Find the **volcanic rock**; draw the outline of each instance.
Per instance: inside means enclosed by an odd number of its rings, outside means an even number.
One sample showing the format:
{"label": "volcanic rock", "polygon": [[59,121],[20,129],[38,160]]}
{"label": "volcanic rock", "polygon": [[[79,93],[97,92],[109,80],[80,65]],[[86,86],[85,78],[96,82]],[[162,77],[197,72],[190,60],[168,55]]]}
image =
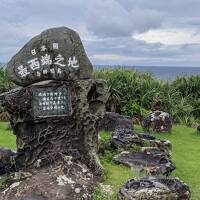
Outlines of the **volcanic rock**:
{"label": "volcanic rock", "polygon": [[4,148],[0,148],[0,174],[2,174],[6,173],[9,169],[9,167],[11,163],[11,159],[14,155],[15,157],[15,152],[14,152],[9,149]]}
{"label": "volcanic rock", "polygon": [[19,179],[11,184],[6,190],[0,192],[0,200],[84,200],[91,200],[94,189],[97,184],[95,178],[91,172],[87,168],[87,167],[79,163],[75,163],[69,160],[65,165],[58,166],[50,168],[44,168],[37,171],[33,172],[33,175],[28,177],[27,179],[22,181]]}
{"label": "volcanic rock", "polygon": [[150,175],[160,175],[158,174],[166,175],[170,175],[172,171],[176,168],[168,156],[159,150],[158,149],[150,148],[151,149],[146,149],[142,151],[136,152],[126,152],[128,151],[122,152],[114,157],[113,161],[119,164],[123,164],[131,168],[132,169],[139,169],[140,171],[144,171]]}
{"label": "volcanic rock", "polygon": [[22,86],[26,86],[42,80],[68,80],[87,79],[92,77],[92,65],[89,60],[85,52],[83,45],[79,36],[76,32],[66,27],[61,27],[57,28],[52,28],[44,31],[40,34],[29,41],[9,62],[6,68],[9,79],[18,85]]}
{"label": "volcanic rock", "polygon": [[149,177],[145,177],[138,179],[134,180],[134,179],[130,180],[121,187],[119,191],[118,198],[120,200],[142,200],[140,199],[149,200],[189,200],[190,198],[190,191],[188,186],[183,182],[176,178],[169,178]]}
{"label": "volcanic rock", "polygon": [[133,123],[131,119],[131,118],[121,115],[117,113],[111,112],[106,112],[104,115],[103,119],[100,120],[98,124],[98,130],[101,131],[113,131],[118,128],[126,128],[131,129],[133,127]]}
{"label": "volcanic rock", "polygon": [[162,111],[155,111],[149,115],[145,116],[142,121],[142,125],[145,130],[159,132],[170,132],[172,127],[172,120],[171,116],[167,113]]}
{"label": "volcanic rock", "polygon": [[115,148],[120,149],[128,150],[136,145],[136,146],[143,147],[156,147],[167,154],[167,155],[171,155],[172,146],[170,141],[166,140],[160,140],[153,136],[148,134],[138,133],[136,131],[129,129],[116,129],[112,134],[112,144]]}
{"label": "volcanic rock", "polygon": [[[74,31],[65,27],[46,30],[26,44],[11,60],[7,66],[7,74],[11,81],[22,87],[0,95],[0,101],[8,114],[11,126],[16,137],[16,154],[0,151],[0,174],[4,176],[8,175],[6,183],[2,185],[6,188],[0,195],[0,200],[88,200],[92,199],[92,194],[96,185],[96,176],[103,174],[103,169],[100,163],[97,155],[98,141],[98,131],[96,128],[97,121],[103,116],[108,95],[105,81],[92,79],[92,66],[85,52],[78,34]],[[16,179],[9,175],[19,173]]]}

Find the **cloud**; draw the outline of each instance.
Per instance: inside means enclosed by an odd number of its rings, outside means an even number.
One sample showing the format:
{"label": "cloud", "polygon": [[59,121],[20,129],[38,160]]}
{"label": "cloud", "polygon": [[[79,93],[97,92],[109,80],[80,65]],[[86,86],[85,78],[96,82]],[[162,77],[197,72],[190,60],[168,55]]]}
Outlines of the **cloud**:
{"label": "cloud", "polygon": [[100,65],[114,65],[112,64],[121,65],[130,65],[128,66],[137,65],[158,66],[162,65],[167,66],[199,66],[199,56],[200,44],[194,44],[170,45],[166,45],[159,43],[147,43],[143,41],[138,41],[133,38],[129,37],[122,37],[117,39],[115,38],[110,39],[110,38],[102,40],[102,39],[94,41],[87,42],[86,47],[89,51],[88,52],[93,63]]}
{"label": "cloud", "polygon": [[0,35],[0,62],[6,62],[27,42],[33,37],[46,29],[51,27],[66,26],[75,30],[80,34],[88,54],[94,64],[112,64],[143,65],[190,65],[197,66],[200,62],[200,15],[199,11],[200,5],[200,0],[171,0],[165,1],[155,0],[151,1],[147,0],[78,0],[74,1],[58,0],[45,0],[41,1],[37,0],[0,0],[0,24],[1,28]]}
{"label": "cloud", "polygon": [[109,1],[103,0],[104,1],[99,0],[95,1],[90,5],[89,5],[87,17],[87,23],[86,23],[88,30],[92,32],[94,35],[102,37],[110,37],[127,36],[132,34],[132,25],[130,17],[128,12],[119,5],[116,1],[112,0]]}
{"label": "cloud", "polygon": [[158,12],[154,10],[148,9],[143,9],[138,7],[134,7],[130,10],[126,10],[122,5],[117,2],[113,0],[108,1],[106,0],[95,0],[89,7],[87,17],[87,28],[95,35],[99,37],[114,37],[129,36],[136,32],[144,32],[150,29],[157,28],[161,26],[162,22],[162,15]]}
{"label": "cloud", "polygon": [[136,34],[133,36],[134,38],[139,40],[143,40],[150,43],[160,43],[168,45],[176,45],[181,44],[179,45],[185,44],[189,44],[200,43],[200,32],[196,29],[185,29],[181,28],[177,29],[171,28],[169,29],[163,29],[151,30],[141,34]]}
{"label": "cloud", "polygon": [[132,23],[135,28],[134,32],[137,32],[142,33],[147,31],[151,29],[156,29],[162,26],[163,18],[162,14],[159,12],[154,10],[148,9],[143,9],[138,7],[134,7],[131,11],[131,17]]}

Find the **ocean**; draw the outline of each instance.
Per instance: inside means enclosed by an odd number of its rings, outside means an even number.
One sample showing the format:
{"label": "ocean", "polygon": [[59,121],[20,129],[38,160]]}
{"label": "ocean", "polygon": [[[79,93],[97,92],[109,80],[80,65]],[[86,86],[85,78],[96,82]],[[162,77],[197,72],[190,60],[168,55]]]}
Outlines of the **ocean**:
{"label": "ocean", "polygon": [[[146,72],[148,72],[152,74],[156,79],[161,80],[171,81],[175,80],[177,76],[182,76],[199,75],[200,77],[200,67],[172,67],[158,66],[154,67],[146,66],[133,66],[135,67],[129,66],[127,66],[123,68],[134,69],[135,69],[139,71]],[[94,66],[94,68],[116,68],[120,66],[111,66],[97,65],[99,66]],[[2,67],[6,65],[0,62],[0,67]]]}
{"label": "ocean", "polygon": [[[133,67],[129,66],[124,67],[130,69],[135,69],[139,71],[146,72],[148,72],[152,74],[156,79],[161,80],[171,81],[175,80],[177,76],[184,76],[199,75],[200,77],[200,67],[169,67],[159,66],[154,67],[144,66],[135,66]],[[95,66],[95,68],[116,68],[120,66],[118,66]]]}

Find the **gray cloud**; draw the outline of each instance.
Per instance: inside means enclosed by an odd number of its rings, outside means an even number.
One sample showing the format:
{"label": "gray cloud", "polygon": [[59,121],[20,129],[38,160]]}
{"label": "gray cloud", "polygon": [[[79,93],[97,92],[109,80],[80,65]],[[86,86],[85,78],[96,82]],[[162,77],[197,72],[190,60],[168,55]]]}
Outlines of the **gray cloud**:
{"label": "gray cloud", "polygon": [[113,0],[108,1],[104,0],[103,1],[99,0],[97,0],[93,2],[89,6],[87,17],[87,26],[88,30],[92,32],[95,35],[103,37],[110,37],[127,36],[132,34],[132,25],[130,16],[128,12],[115,1]]}
{"label": "gray cloud", "polygon": [[199,63],[199,57],[198,52],[200,48],[200,44],[182,45],[165,45],[157,43],[151,44],[146,43],[141,41],[134,40],[129,37],[122,37],[118,39],[116,44],[116,38],[88,42],[86,45],[87,49],[89,49],[89,53],[93,62],[93,63],[106,65],[107,64],[132,65],[152,65],[156,66],[160,65],[173,66],[175,65],[180,66],[188,66],[188,63],[193,66],[199,66],[198,61]]}
{"label": "gray cloud", "polygon": [[200,15],[199,11],[200,5],[200,0],[170,0],[166,1],[156,0],[151,1],[147,0],[78,0],[74,1],[58,0],[45,0],[41,1],[37,0],[0,0],[0,25],[1,29],[0,34],[0,62],[6,62],[32,37],[44,30],[50,27],[63,26],[67,26],[76,30],[80,35],[83,40],[87,52],[94,64],[101,64],[154,65],[190,65],[197,66],[200,62],[199,54],[200,50],[200,44],[191,44],[186,41],[189,44],[177,45],[166,45],[159,43],[149,43],[137,40],[132,37],[135,33],[141,34],[148,31],[157,29],[161,30],[174,28],[187,30],[192,28],[195,29],[194,36],[200,35]]}
{"label": "gray cloud", "polygon": [[147,9],[143,9],[139,7],[135,6],[130,10],[125,9],[122,5],[114,0],[106,1],[108,0],[97,0],[90,4],[89,7],[87,17],[87,27],[91,32],[100,37],[114,37],[129,36],[136,32],[143,32],[151,29],[160,27],[162,23],[162,14],[155,10]]}

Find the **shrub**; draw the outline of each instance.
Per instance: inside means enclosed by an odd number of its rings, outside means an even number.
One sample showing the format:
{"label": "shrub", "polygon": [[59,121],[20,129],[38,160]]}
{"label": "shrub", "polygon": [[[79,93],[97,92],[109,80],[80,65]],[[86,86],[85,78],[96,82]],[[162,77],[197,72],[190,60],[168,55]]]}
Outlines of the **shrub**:
{"label": "shrub", "polygon": [[0,68],[0,94],[4,92],[6,92],[15,87],[15,86],[9,79],[4,69],[5,68]]}
{"label": "shrub", "polygon": [[145,115],[150,113],[152,107],[156,107],[163,111],[167,112],[171,114],[175,122],[182,123],[189,125],[193,124],[195,121],[199,121],[200,117],[200,76],[182,77],[178,77],[175,81],[171,82],[156,80],[151,74],[147,73],[137,72],[139,71],[123,68],[119,68],[115,69],[101,69],[95,71],[95,77],[98,78],[105,79],[107,82],[110,94],[109,100],[107,104],[107,111],[112,111],[132,117],[139,116],[141,117]]}

